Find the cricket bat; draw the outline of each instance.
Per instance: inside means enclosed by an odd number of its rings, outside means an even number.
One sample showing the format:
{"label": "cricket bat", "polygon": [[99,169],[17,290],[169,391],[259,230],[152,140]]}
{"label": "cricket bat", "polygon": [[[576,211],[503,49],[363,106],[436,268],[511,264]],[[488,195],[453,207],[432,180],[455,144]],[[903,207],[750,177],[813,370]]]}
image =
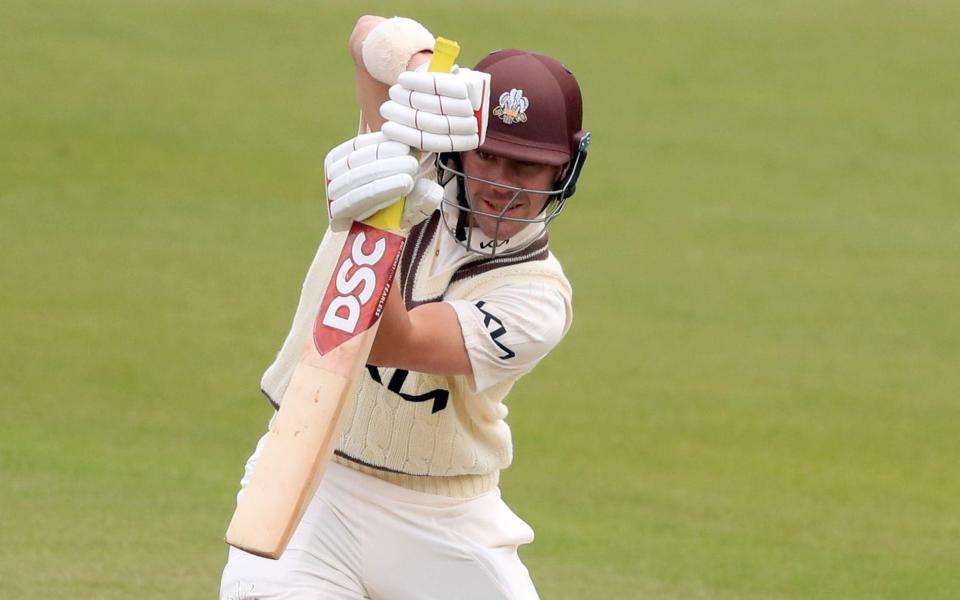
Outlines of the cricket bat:
{"label": "cricket bat", "polygon": [[[363,222],[353,222],[314,322],[313,330],[282,399],[249,482],[239,497],[236,509],[226,533],[227,543],[249,553],[276,560],[282,555],[319,484],[338,438],[343,408],[355,395],[379,325],[379,319],[393,280],[405,241],[400,229],[403,198]],[[458,43],[438,37],[428,70],[438,72],[450,71],[459,52]]]}

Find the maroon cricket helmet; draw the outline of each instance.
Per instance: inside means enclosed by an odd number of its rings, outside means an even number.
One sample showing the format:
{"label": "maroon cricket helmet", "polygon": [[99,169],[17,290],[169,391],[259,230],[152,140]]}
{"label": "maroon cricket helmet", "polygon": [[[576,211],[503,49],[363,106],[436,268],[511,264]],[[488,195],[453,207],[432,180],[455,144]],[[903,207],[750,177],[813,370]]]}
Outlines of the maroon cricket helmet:
{"label": "maroon cricket helmet", "polygon": [[515,160],[552,165],[568,164],[576,155],[585,132],[582,128],[582,99],[579,84],[571,72],[560,62],[542,54],[516,49],[493,51],[473,68],[491,74],[490,112],[485,142],[479,150]]}

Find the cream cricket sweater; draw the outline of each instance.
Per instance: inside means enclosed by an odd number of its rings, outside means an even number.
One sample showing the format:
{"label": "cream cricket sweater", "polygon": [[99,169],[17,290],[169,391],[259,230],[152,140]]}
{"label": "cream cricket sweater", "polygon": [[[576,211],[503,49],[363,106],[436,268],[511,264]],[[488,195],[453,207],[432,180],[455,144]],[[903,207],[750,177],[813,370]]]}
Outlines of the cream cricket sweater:
{"label": "cream cricket sweater", "polygon": [[[434,375],[368,366],[354,402],[345,408],[343,428],[335,456],[336,462],[408,488],[454,497],[472,497],[496,487],[500,469],[506,468],[512,461],[512,444],[503,401],[517,379],[536,365],[539,357],[480,390],[469,377]],[[562,315],[557,315],[565,334],[571,319],[571,288],[557,260],[548,250],[546,237],[514,255],[480,260],[465,254],[463,260],[450,261],[440,250],[447,235],[442,229],[438,212],[411,232],[402,256],[398,278],[408,310],[426,302],[445,301],[455,303],[471,362],[475,364],[472,349],[491,344],[491,330],[465,324],[462,307],[483,306],[483,298],[508,286],[531,286],[552,291],[562,297]],[[311,330],[312,322],[335,264],[344,236],[327,233],[308,273],[291,330],[275,362],[266,370],[260,387],[275,406],[279,403],[293,372],[300,350]]]}

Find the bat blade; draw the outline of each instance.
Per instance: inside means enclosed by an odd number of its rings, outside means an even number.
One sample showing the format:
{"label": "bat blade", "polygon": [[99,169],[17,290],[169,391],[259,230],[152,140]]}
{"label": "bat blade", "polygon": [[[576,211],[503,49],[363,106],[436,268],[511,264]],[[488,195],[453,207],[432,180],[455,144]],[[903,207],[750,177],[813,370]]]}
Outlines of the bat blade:
{"label": "bat blade", "polygon": [[285,392],[248,484],[239,496],[236,510],[226,533],[226,542],[252,554],[274,559],[282,554],[318,485],[333,452],[339,433],[340,417],[348,400],[355,395],[378,328],[380,315],[390,289],[405,240],[403,235],[354,222],[348,234],[314,323],[314,328]]}
{"label": "bat blade", "polygon": [[[351,379],[307,363],[300,363],[294,372],[287,398],[272,423],[250,481],[242,492],[226,535],[227,542],[247,552],[271,559],[278,559],[286,547],[322,476],[338,431],[329,424],[338,422],[343,406],[342,398],[349,397]],[[360,353],[369,343],[362,336],[351,343]],[[296,401],[312,397],[312,401]]]}

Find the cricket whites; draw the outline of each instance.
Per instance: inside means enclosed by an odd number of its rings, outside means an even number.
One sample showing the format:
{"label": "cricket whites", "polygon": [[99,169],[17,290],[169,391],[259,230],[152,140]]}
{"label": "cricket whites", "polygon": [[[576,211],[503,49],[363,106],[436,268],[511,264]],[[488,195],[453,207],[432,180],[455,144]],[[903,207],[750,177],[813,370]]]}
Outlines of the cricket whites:
{"label": "cricket whites", "polygon": [[[226,541],[232,546],[262,557],[278,559],[284,551],[321,479],[334,450],[344,407],[355,395],[379,325],[379,319],[393,280],[405,240],[399,228],[404,204],[402,199],[363,222],[353,222],[315,319],[312,332],[274,418],[249,483],[240,495],[236,509],[226,533]],[[450,72],[459,51],[458,43],[438,37],[428,70],[436,72]]]}

